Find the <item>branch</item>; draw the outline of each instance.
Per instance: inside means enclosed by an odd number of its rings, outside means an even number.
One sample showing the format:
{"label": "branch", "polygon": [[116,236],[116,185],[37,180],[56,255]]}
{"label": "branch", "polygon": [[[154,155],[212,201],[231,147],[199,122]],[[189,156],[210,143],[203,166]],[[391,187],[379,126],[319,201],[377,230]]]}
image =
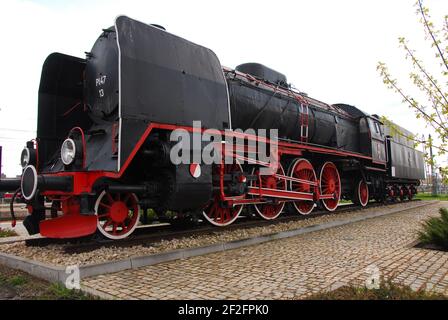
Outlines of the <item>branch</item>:
{"label": "branch", "polygon": [[437,91],[439,92],[441,96],[444,100],[447,105],[448,105],[448,100],[437,84],[433,77],[429,75],[423,67],[420,62],[409,48],[405,42],[403,38],[401,38],[400,41],[412,60],[412,61],[426,77]]}
{"label": "branch", "polygon": [[379,63],[377,69],[380,70],[381,76],[383,76],[383,82],[388,85],[401,95],[404,101],[409,103],[413,107],[420,112],[427,121],[433,128],[437,130],[435,124],[441,129],[445,131],[444,126],[427,114],[423,109],[423,107],[420,107],[416,101],[405,94],[400,87],[396,84],[396,80],[391,79],[391,78],[384,63]]}
{"label": "branch", "polygon": [[445,58],[437,40],[436,40],[434,32],[431,28],[429,24],[428,19],[425,13],[425,10],[428,10],[423,7],[422,0],[418,0],[418,5],[420,10],[419,10],[422,16],[424,24],[429,34],[432,39],[434,46],[436,47],[446,69],[448,70],[448,62]]}
{"label": "branch", "polygon": [[[410,75],[411,79],[413,79],[415,85],[421,89],[423,91],[425,91],[432,103],[438,117],[440,121],[440,123],[444,124],[447,120],[440,112],[438,106],[440,105],[443,113],[443,111],[445,107],[444,105],[438,96],[433,93],[430,89],[426,87],[424,82],[420,78],[417,74],[415,74],[411,73]],[[446,129],[445,125],[442,126]]]}
{"label": "branch", "polygon": [[444,17],[445,21],[445,27],[444,25],[445,33],[445,40],[448,40],[448,15],[447,15]]}

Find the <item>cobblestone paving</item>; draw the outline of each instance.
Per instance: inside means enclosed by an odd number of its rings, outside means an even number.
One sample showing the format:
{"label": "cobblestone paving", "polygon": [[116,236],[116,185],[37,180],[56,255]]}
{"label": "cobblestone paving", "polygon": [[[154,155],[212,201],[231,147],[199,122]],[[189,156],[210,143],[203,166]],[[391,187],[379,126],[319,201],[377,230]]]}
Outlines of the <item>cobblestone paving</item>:
{"label": "cobblestone paving", "polygon": [[349,283],[363,284],[378,270],[381,276],[392,278],[396,281],[410,286],[414,289],[422,288],[448,294],[448,252],[413,248],[420,222],[430,216],[436,215],[439,207],[448,205],[443,202],[433,205],[325,230],[314,232],[291,238],[239,249],[181,260],[84,279],[82,285],[121,299],[286,299],[296,297],[303,297],[319,291],[330,290]]}

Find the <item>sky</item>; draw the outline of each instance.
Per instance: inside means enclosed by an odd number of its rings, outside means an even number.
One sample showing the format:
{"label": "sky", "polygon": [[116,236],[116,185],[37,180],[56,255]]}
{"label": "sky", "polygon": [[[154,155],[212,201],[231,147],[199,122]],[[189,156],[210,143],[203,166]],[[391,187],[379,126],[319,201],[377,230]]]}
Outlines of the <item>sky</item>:
{"label": "sky", "polygon": [[[1,39],[0,62],[0,144],[3,148],[3,172],[12,177],[20,173],[19,157],[26,141],[35,137],[37,114],[37,95],[42,65],[46,57],[54,51],[80,57],[90,50],[103,29],[113,25],[116,17],[123,14],[143,22],[154,23],[164,26],[167,31],[209,48],[215,52],[224,66],[233,67],[246,62],[258,62],[282,72],[295,87],[313,97],[328,103],[346,103],[354,105],[368,113],[383,115],[415,133],[428,135],[429,131],[421,120],[417,120],[412,112],[393,91],[386,89],[376,68],[378,61],[386,62],[392,74],[401,79],[406,79],[410,70],[410,66],[398,44],[398,37],[405,36],[423,60],[428,61],[428,69],[437,70],[430,62],[434,60],[434,54],[425,38],[413,0],[378,0],[374,1],[340,0],[253,1],[249,0],[202,1],[76,0],[1,0],[0,7],[3,16],[0,20]],[[448,0],[425,0],[425,5],[430,8],[434,22],[441,23],[444,15],[448,14]],[[412,94],[417,91],[404,82],[403,86]],[[446,164],[445,158],[437,158],[440,164]]]}

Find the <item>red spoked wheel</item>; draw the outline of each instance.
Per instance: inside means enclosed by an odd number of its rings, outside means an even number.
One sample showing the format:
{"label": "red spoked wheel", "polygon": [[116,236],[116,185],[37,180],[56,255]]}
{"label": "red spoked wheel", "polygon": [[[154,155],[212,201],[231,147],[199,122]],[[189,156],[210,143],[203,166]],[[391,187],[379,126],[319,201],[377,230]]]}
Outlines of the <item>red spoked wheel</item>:
{"label": "red spoked wheel", "polygon": [[138,199],[134,193],[114,193],[103,191],[98,198],[95,205],[95,209],[98,219],[97,227],[99,232],[107,238],[114,240],[123,239],[130,235],[135,229],[138,223],[139,211]]}
{"label": "red spoked wheel", "polygon": [[395,185],[391,188],[393,188],[394,197],[391,199],[395,202],[399,200],[400,198],[400,201],[403,197],[401,188],[397,185]]}
{"label": "red spoked wheel", "polygon": [[[315,171],[312,165],[308,160],[304,159],[298,159],[293,162],[291,167],[289,176],[293,177],[298,179],[305,180],[317,183],[317,179]],[[315,204],[313,200],[300,200],[292,203],[295,209],[299,214],[303,215],[307,215],[311,213],[315,207]],[[290,189],[291,191],[307,193],[314,193],[316,187],[309,184],[292,181],[290,183]]]}
{"label": "red spoked wheel", "polygon": [[340,200],[341,192],[341,182],[339,173],[337,168],[335,164],[331,162],[327,162],[321,167],[320,174],[320,195],[332,195],[335,197],[332,199],[323,199],[321,200],[324,207],[329,211],[335,211],[337,208]]}
{"label": "red spoked wheel", "polygon": [[[231,224],[237,219],[244,207],[244,205],[236,205],[230,208],[224,206],[220,198],[219,190],[213,199],[207,206],[203,211],[203,215],[207,221],[216,226],[223,227]],[[243,173],[243,170],[240,164],[238,162],[233,164],[223,164],[215,166],[213,170],[213,176],[218,176],[219,178],[221,168],[224,167],[224,174],[229,174],[237,172]],[[219,187],[220,183],[219,179],[213,182],[214,187]]]}
{"label": "red spoked wheel", "polygon": [[396,199],[395,198],[395,191],[393,187],[391,186],[387,186],[386,190],[386,194],[389,199],[390,200]]}
{"label": "red spoked wheel", "polygon": [[400,201],[404,201],[409,195],[409,191],[407,187],[406,186],[402,186],[400,189],[400,194],[399,192],[400,197]]}
{"label": "red spoked wheel", "polygon": [[369,189],[367,184],[365,180],[363,179],[361,179],[358,184],[357,191],[357,203],[363,207],[367,206],[367,205],[369,201]]}
{"label": "red spoked wheel", "polygon": [[409,189],[408,195],[408,199],[411,201],[416,193],[416,190],[414,186],[411,186]]}
{"label": "red spoked wheel", "polygon": [[401,186],[398,190],[398,199],[399,197],[400,201],[404,201],[404,197],[405,197],[404,191],[402,187]]}
{"label": "red spoked wheel", "polygon": [[[285,202],[276,202],[272,203],[255,204],[254,207],[256,212],[264,219],[268,220],[272,220],[278,217],[282,212],[285,206]],[[261,183],[261,188],[273,189],[280,190],[287,190],[286,179],[279,178],[274,175],[260,175]],[[280,163],[276,174],[284,176],[285,174],[284,170]],[[258,188],[260,184],[259,181],[255,181],[252,183],[252,187]],[[258,175],[259,169],[254,168],[252,174]]]}

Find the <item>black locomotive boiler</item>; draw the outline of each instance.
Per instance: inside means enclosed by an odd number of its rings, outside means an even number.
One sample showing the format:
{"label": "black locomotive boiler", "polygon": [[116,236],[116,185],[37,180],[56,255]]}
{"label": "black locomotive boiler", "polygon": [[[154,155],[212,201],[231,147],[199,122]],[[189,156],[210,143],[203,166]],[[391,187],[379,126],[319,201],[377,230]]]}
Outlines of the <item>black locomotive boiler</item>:
{"label": "black locomotive boiler", "polygon": [[[21,179],[0,182],[0,191],[13,191],[26,202],[30,214],[23,222],[30,234],[39,233],[50,238],[74,238],[99,233],[110,239],[121,239],[131,234],[137,226],[140,213],[152,208],[161,219],[169,212],[177,218],[188,216],[204,219],[217,226],[229,225],[242,215],[255,213],[267,220],[275,219],[284,211],[307,215],[318,205],[330,211],[336,210],[341,199],[348,199],[361,206],[366,206],[370,200],[411,199],[416,193],[416,187],[424,176],[422,153],[414,149],[412,143],[400,136],[392,136],[376,115],[369,115],[353,106],[345,104],[329,105],[290,88],[286,76],[260,64],[250,63],[239,65],[235,70],[222,67],[216,55],[210,50],[174,35],[157,26],[145,24],[120,15],[112,27],[104,30],[85,59],[54,53],[44,63],[39,90],[37,137],[26,144],[21,156],[23,171]],[[235,151],[231,155],[232,163],[189,163],[173,164],[170,154],[174,144],[170,137],[173,130],[182,129],[194,135],[193,121],[202,121],[200,130],[213,129],[224,138],[235,138]],[[268,144],[277,143],[278,170],[268,175],[260,173],[268,164],[250,156],[248,141],[262,141]],[[278,129],[278,139],[241,132],[234,129]],[[202,151],[204,144],[193,146],[192,152]]]}

